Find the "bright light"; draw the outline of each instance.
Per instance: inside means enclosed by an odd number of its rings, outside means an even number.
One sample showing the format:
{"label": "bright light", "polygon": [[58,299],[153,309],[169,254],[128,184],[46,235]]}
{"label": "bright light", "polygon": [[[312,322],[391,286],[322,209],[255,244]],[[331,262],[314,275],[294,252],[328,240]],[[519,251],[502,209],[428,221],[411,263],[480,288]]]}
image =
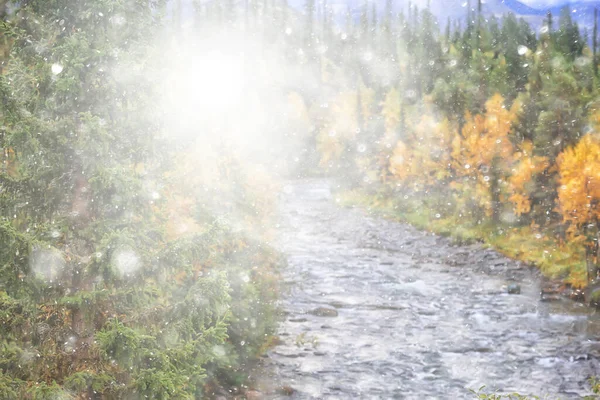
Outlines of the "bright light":
{"label": "bright light", "polygon": [[199,135],[199,130],[213,129],[222,130],[224,119],[231,118],[233,113],[240,108],[245,83],[244,60],[243,56],[224,46],[217,50],[203,48],[199,46],[192,45],[179,47],[174,57],[169,60],[163,93],[163,109],[169,121],[171,133]]}
{"label": "bright light", "polygon": [[247,37],[243,32],[229,31],[203,32],[189,31],[183,38],[156,46],[161,60],[156,76],[152,77],[160,89],[160,107],[162,111],[163,133],[186,147],[186,151],[194,153],[198,164],[194,169],[198,174],[207,169],[207,160],[211,159],[225,148],[250,164],[267,164],[283,170],[282,165],[298,157],[299,138],[309,127],[302,127],[296,141],[290,143],[288,134],[298,131],[296,124],[305,124],[297,119],[290,120],[291,104],[288,98],[290,88],[311,86],[314,82],[310,74],[300,65],[290,63],[282,56],[277,47],[253,37]]}
{"label": "bright light", "polygon": [[56,63],[51,66],[51,70],[54,75],[58,75],[59,74],[63,71],[63,67],[59,64]]}
{"label": "bright light", "polygon": [[171,86],[168,90],[171,100],[186,108],[193,108],[198,112],[226,112],[232,105],[236,105],[240,99],[244,82],[243,59],[217,51],[213,51],[208,53],[193,55],[186,60],[174,69],[170,81]]}

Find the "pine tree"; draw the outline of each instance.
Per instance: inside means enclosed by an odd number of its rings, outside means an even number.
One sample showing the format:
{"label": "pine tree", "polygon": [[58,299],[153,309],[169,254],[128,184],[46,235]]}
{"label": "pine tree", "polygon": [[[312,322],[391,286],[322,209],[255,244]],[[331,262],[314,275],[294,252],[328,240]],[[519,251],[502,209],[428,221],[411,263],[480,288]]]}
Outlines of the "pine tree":
{"label": "pine tree", "polygon": [[571,9],[566,5],[561,11],[559,22],[559,28],[556,34],[556,50],[571,60],[572,60],[581,55],[584,47],[584,43],[577,25],[572,19],[571,14]]}
{"label": "pine tree", "polygon": [[598,37],[598,12],[597,8],[594,8],[594,23],[592,41],[592,48],[593,54],[592,61],[593,65],[594,75],[596,78],[598,75],[598,62],[597,55],[598,45],[597,41]]}
{"label": "pine tree", "polygon": [[369,44],[370,34],[370,27],[369,14],[368,3],[365,1],[362,6],[360,18],[360,41],[364,47]]}
{"label": "pine tree", "polygon": [[305,40],[305,44],[307,51],[312,52],[312,47],[314,43],[315,36],[314,29],[315,0],[306,0],[305,7],[305,30],[304,34]]}
{"label": "pine tree", "polygon": [[371,12],[371,16],[370,31],[371,29],[370,38],[371,45],[372,47],[374,51],[377,46],[378,24],[377,11],[375,3],[372,3]]}
{"label": "pine tree", "polygon": [[[160,4],[114,1],[90,3],[68,0],[45,1],[35,0],[21,4],[14,18],[0,28],[15,39],[4,72],[0,76],[2,165],[0,179],[7,192],[0,197],[3,218],[0,224],[2,264],[0,268],[0,309],[10,310],[11,320],[2,319],[0,354],[8,368],[3,368],[0,396],[7,394],[3,385],[7,380],[13,398],[62,398],[72,392],[80,398],[128,398],[140,396],[162,398],[203,398],[208,378],[240,372],[272,333],[274,292],[263,277],[257,275],[247,282],[240,277],[257,264],[275,265],[267,249],[213,221],[202,232],[192,229],[188,235],[172,233],[170,209],[178,199],[166,173],[173,173],[172,159],[184,160],[182,144],[171,141],[161,129],[161,104],[151,77],[164,75],[156,46],[158,34],[175,30],[171,21],[164,30]],[[37,361],[15,365],[25,350],[38,354]],[[232,268],[218,260],[239,258]],[[252,317],[255,327],[242,319],[241,312]],[[215,353],[214,346],[222,346],[222,352]]]}
{"label": "pine tree", "polygon": [[476,24],[475,45],[475,50],[477,51],[481,51],[481,43],[482,27],[481,29],[482,23],[482,4],[481,0],[477,0],[477,20]]}

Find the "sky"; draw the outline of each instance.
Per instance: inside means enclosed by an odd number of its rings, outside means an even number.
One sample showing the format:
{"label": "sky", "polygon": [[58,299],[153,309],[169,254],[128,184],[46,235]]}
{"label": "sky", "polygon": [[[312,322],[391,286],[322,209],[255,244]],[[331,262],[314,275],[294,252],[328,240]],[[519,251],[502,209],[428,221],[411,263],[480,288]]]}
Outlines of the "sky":
{"label": "sky", "polygon": [[[528,5],[532,7],[542,6],[553,6],[571,3],[575,3],[575,1],[567,0],[519,0],[523,3]],[[577,3],[590,3],[597,2],[597,0],[578,0]]]}
{"label": "sky", "polygon": [[[572,14],[581,27],[586,27],[590,28],[593,24],[593,7],[587,7],[581,8],[582,4],[597,4],[600,8],[600,0],[506,0],[506,4],[501,0],[483,0],[484,6],[484,13],[488,15],[493,14],[500,16],[510,12],[514,12],[523,17],[533,26],[538,26],[542,23],[546,10],[550,7],[554,8],[553,12],[558,14],[563,5],[571,4],[579,12]],[[463,19],[466,15],[466,6],[469,0],[412,0],[411,4],[416,4],[420,7],[426,7],[429,2],[432,11],[442,26],[447,19]],[[377,4],[377,8],[381,11],[385,8],[386,0],[327,0],[329,6],[340,13],[338,21],[343,22],[342,16],[349,6],[357,18],[364,2]],[[518,2],[540,11],[540,13],[525,15],[519,13]],[[184,7],[184,18],[189,18],[193,12],[192,4],[194,0],[181,0]],[[306,0],[287,0],[290,6],[299,10],[303,10]],[[406,8],[410,0],[394,0],[395,11],[399,11],[401,7]],[[470,0],[471,7],[476,7],[477,0]],[[509,6],[511,2],[516,4]],[[318,3],[324,0],[317,0]]]}

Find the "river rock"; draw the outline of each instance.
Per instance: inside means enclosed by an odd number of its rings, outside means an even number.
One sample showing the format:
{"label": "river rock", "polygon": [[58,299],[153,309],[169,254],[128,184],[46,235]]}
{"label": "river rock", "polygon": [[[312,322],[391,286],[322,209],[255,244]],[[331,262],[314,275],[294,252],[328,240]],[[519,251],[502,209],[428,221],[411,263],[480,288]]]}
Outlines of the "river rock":
{"label": "river rock", "polygon": [[296,391],[295,389],[290,386],[284,385],[279,388],[278,392],[283,395],[288,396],[292,396]]}
{"label": "river rock", "polygon": [[597,308],[600,308],[600,288],[597,282],[589,286],[586,291],[586,299],[589,304]]}
{"label": "river rock", "polygon": [[260,392],[256,390],[247,390],[245,394],[245,399],[248,400],[260,400],[264,398],[263,394]]}
{"label": "river rock", "polygon": [[568,294],[569,298],[574,301],[579,302],[584,302],[585,300],[585,292],[579,289],[571,289],[570,293],[569,291]]}
{"label": "river rock", "polygon": [[289,321],[292,322],[296,322],[298,323],[305,322],[308,320],[305,318],[290,318]]}
{"label": "river rock", "polygon": [[308,312],[309,314],[322,317],[337,317],[339,312],[334,309],[325,307],[318,307]]}
{"label": "river rock", "polygon": [[541,298],[540,296],[541,301],[547,302],[558,301],[562,300],[562,295],[563,289],[558,285],[550,285],[543,287],[541,290]]}
{"label": "river rock", "polygon": [[540,300],[543,302],[550,302],[561,301],[562,299],[563,298],[559,295],[555,294],[546,294],[542,293]]}
{"label": "river rock", "polygon": [[513,283],[513,284],[508,285],[507,290],[508,294],[519,294],[521,293],[521,289],[520,285],[516,284]]}

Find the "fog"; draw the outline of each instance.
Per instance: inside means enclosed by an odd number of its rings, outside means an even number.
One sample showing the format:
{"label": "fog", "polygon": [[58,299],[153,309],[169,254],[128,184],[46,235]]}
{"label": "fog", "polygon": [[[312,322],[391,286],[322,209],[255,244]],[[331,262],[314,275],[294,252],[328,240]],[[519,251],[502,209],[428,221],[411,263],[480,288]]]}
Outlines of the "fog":
{"label": "fog", "polygon": [[22,1],[0,0],[0,159],[0,399],[150,399],[479,398],[579,398],[598,395],[600,325],[596,311],[600,292],[600,84],[596,3],[564,7],[562,2],[518,1],[391,1],[182,0]]}

